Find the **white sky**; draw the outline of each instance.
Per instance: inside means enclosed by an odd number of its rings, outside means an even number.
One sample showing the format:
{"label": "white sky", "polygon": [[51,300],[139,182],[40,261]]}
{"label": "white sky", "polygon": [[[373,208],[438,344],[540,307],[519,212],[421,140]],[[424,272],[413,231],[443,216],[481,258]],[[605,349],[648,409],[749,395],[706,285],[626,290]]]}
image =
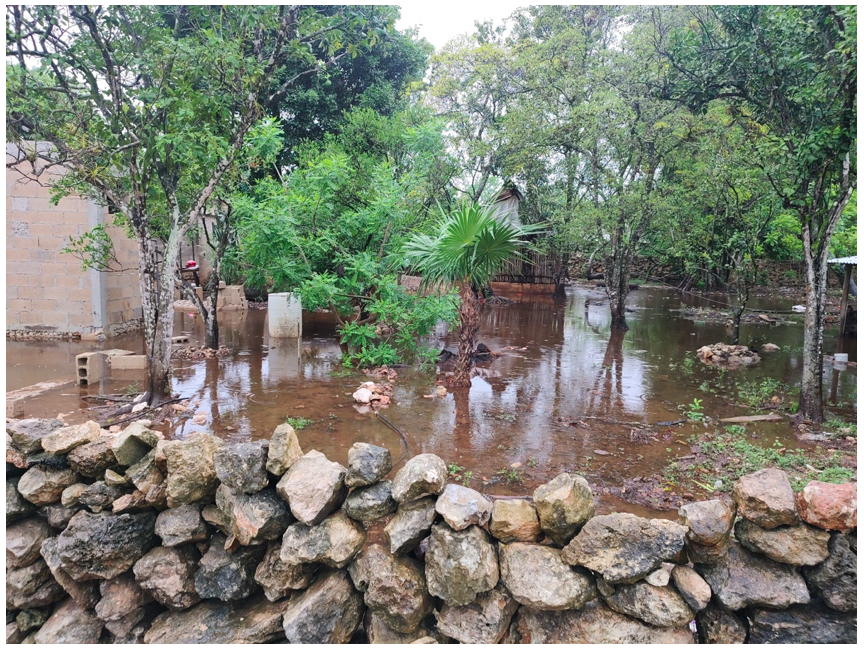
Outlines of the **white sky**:
{"label": "white sky", "polygon": [[438,50],[451,39],[461,34],[474,32],[474,21],[493,19],[497,25],[519,7],[529,5],[531,1],[515,2],[502,0],[495,2],[484,1],[476,2],[467,1],[459,2],[438,2],[428,0],[401,3],[401,19],[395,24],[399,30],[414,26],[419,26],[419,36],[424,37]]}

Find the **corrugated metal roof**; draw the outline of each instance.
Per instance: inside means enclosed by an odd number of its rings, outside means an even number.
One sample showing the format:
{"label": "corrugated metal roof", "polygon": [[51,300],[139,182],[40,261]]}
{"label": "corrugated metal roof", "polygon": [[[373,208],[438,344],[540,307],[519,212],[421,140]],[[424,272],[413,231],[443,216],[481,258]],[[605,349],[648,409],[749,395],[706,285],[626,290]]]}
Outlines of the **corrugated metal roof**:
{"label": "corrugated metal roof", "polygon": [[852,256],[840,258],[829,259],[828,262],[833,264],[850,265],[857,265],[857,254],[856,256]]}

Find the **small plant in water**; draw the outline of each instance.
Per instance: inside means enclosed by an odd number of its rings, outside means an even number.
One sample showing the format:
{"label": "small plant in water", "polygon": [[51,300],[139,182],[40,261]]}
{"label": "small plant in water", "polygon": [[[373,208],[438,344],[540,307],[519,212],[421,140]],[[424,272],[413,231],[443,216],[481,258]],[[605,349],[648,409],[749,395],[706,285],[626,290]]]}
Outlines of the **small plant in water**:
{"label": "small plant in water", "polygon": [[694,398],[690,405],[686,407],[690,410],[684,411],[684,415],[690,420],[697,422],[701,422],[706,418],[702,410],[702,399]]}
{"label": "small plant in water", "polygon": [[496,419],[507,422],[512,423],[516,421],[516,416],[512,414],[506,413],[502,413],[495,415]]}
{"label": "small plant in water", "polygon": [[126,387],[123,392],[127,396],[129,396],[137,394],[141,392],[138,382],[134,382]]}
{"label": "small plant in water", "polygon": [[286,417],[285,422],[289,425],[296,430],[300,430],[309,426],[313,424],[314,420],[309,419],[301,417]]}
{"label": "small plant in water", "polygon": [[521,484],[523,481],[523,477],[521,472],[515,468],[510,467],[506,468],[503,468],[496,473],[500,476],[505,480],[508,485],[513,483],[517,483]]}
{"label": "small plant in water", "polygon": [[692,374],[693,372],[694,360],[692,356],[687,356],[683,362],[683,369],[686,374]]}

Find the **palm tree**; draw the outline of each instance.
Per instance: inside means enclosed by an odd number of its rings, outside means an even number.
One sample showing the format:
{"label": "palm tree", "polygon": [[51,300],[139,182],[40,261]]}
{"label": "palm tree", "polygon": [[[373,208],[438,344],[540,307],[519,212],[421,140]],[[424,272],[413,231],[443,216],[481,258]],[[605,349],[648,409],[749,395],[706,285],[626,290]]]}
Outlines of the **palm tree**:
{"label": "palm tree", "polygon": [[442,219],[434,235],[417,234],[407,242],[405,249],[407,260],[422,276],[422,287],[452,285],[458,286],[460,298],[459,316],[460,320],[458,352],[455,371],[450,384],[455,387],[470,387],[470,366],[479,324],[479,300],[473,288],[485,286],[510,258],[520,256],[519,247],[526,243],[523,238],[542,229],[542,224],[523,226],[501,221],[495,218],[493,209],[474,203],[465,203],[450,214],[442,213]]}

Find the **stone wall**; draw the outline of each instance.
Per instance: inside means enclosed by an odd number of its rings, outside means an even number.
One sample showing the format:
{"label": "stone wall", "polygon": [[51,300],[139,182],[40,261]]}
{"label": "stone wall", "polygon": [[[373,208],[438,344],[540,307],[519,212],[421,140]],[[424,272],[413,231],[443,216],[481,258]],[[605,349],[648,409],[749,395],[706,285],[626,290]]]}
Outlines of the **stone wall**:
{"label": "stone wall", "polygon": [[[53,206],[50,200],[50,184],[57,178],[46,171],[42,184],[30,181],[15,168],[6,168],[6,329],[8,338],[64,338],[102,331],[108,336],[138,328],[142,316],[137,265],[137,245],[122,229],[112,225],[103,208],[90,201],[77,197],[66,197]],[[114,243],[116,255],[123,267],[131,270],[114,273],[82,271],[79,259],[61,252],[71,236],[79,237],[97,225],[102,223]]]}
{"label": "stone wall", "polygon": [[351,447],[347,469],[313,450],[304,454],[290,425],[278,426],[270,441],[234,444],[200,433],[178,441],[166,441],[143,420],[111,433],[94,422],[69,427],[56,420],[8,420],[7,424],[7,642],[294,643],[354,642],[577,643],[806,642],[854,642],[856,637],[857,513],[855,486],[812,482],[795,496],[783,471],[768,469],[740,478],[731,497],[682,506],[678,522],[620,514],[596,515],[591,490],[582,476],[564,473],[538,488],[531,499],[487,497],[469,488],[448,483],[445,462],[430,453],[413,457],[393,475],[389,451],[363,442]]}

